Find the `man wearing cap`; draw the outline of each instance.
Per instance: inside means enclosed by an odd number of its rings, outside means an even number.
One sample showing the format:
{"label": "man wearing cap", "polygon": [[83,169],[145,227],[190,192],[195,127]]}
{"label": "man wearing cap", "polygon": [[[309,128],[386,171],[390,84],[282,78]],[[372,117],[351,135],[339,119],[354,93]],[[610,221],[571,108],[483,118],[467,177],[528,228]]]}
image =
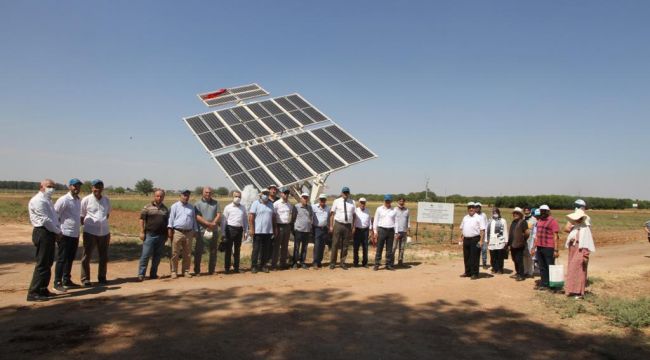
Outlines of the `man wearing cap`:
{"label": "man wearing cap", "polygon": [[277,185],[273,184],[272,184],[267,187],[269,191],[269,196],[268,194],[269,200],[273,203],[274,203],[279,200],[279,198],[277,194],[278,193],[278,189]]}
{"label": "man wearing cap", "polygon": [[359,249],[361,246],[362,252],[362,261],[361,265],[364,267],[368,267],[368,244],[369,234],[372,228],[372,218],[366,206],[366,198],[359,198],[359,207],[356,208],[355,213],[355,231],[353,245],[353,262],[355,267],[359,266]]}
{"label": "man wearing cap", "polygon": [[262,270],[267,273],[269,272],[267,264],[270,254],[270,246],[271,238],[275,224],[274,208],[272,203],[269,198],[269,189],[262,189],[260,198],[251,205],[248,218],[249,226],[249,234],[253,241],[251,261],[251,273],[258,273],[258,264],[262,266]]}
{"label": "man wearing cap", "polygon": [[98,281],[101,286],[107,283],[107,277],[108,249],[110,241],[110,230],[108,222],[111,210],[111,206],[110,201],[107,196],[103,195],[104,184],[102,180],[96,179],[91,181],[92,189],[91,187],[92,194],[87,195],[81,200],[80,207],[80,211],[81,225],[83,225],[83,248],[81,266],[81,282],[86,287],[91,286],[90,277],[90,262],[93,250],[97,248],[99,260],[98,271]]}
{"label": "man wearing cap", "polygon": [[542,290],[549,288],[549,266],[555,264],[555,258],[559,257],[559,227],[557,222],[550,214],[550,209],[548,205],[542,205],[539,209],[541,214],[536,226],[535,248],[531,253],[535,250],[540,270],[541,280],[536,288]]}
{"label": "man wearing cap", "polygon": [[377,245],[375,256],[375,264],[373,268],[374,272],[378,270],[381,262],[384,245],[386,249],[386,258],[385,262],[387,270],[393,270],[393,244],[397,231],[396,209],[392,205],[392,195],[388,194],[384,196],[384,205],[377,208],[374,217],[373,226],[374,234],[373,243]]}
{"label": "man wearing cap", "polygon": [[289,240],[292,229],[292,219],[293,205],[289,202],[289,198],[290,191],[287,187],[283,187],[280,192],[280,200],[273,203],[275,220],[275,227],[273,245],[273,249],[271,267],[272,271],[276,269],[278,264],[278,259],[280,269],[287,269],[287,264]]}
{"label": "man wearing cap", "polygon": [[312,204],[313,216],[313,234],[314,238],[313,261],[313,265],[314,269],[320,269],[326,243],[331,248],[329,228],[331,213],[330,208],[327,204],[327,194],[320,194],[318,204]]}
{"label": "man wearing cap", "polygon": [[524,219],[526,220],[528,229],[527,246],[526,244],[527,251],[524,251],[524,272],[526,277],[532,278],[534,275],[535,266],[534,264],[533,255],[531,255],[531,251],[534,246],[534,232],[533,230],[537,221],[537,220],[533,214],[536,209],[532,209],[528,206],[523,207],[524,215]]}
{"label": "man wearing cap", "polygon": [[469,202],[467,205],[468,213],[463,219],[460,225],[461,234],[460,243],[463,247],[463,251],[465,271],[460,277],[471,277],[472,281],[479,278],[479,266],[481,250],[483,245],[486,227],[480,216],[476,214],[475,203]]}
{"label": "man wearing cap", "polygon": [[140,238],[143,242],[142,254],[139,262],[138,275],[138,280],[143,281],[145,277],[147,267],[150,257],[151,259],[150,279],[158,279],[157,270],[163,254],[165,243],[167,240],[167,227],[169,220],[169,209],[164,205],[165,191],[161,189],[154,190],[153,200],[144,207],[141,212],[139,221],[141,230]]}
{"label": "man wearing cap", "polygon": [[225,243],[225,273],[230,274],[231,256],[233,259],[233,269],[235,273],[239,273],[240,257],[240,250],[242,241],[248,229],[247,215],[245,206],[241,204],[241,193],[238,191],[233,191],[233,201],[224,208],[221,225]]}
{"label": "man wearing cap", "polygon": [[204,187],[202,191],[202,197],[194,204],[199,231],[196,235],[196,242],[194,254],[194,274],[200,275],[201,260],[204,249],[207,246],[209,250],[208,274],[211,275],[215,272],[217,260],[217,248],[219,232],[218,230],[221,219],[220,207],[217,201],[212,197],[213,191],[211,187]]}
{"label": "man wearing cap", "polygon": [[395,210],[396,214],[396,233],[393,250],[393,257],[398,252],[398,266],[403,267],[403,263],[404,253],[408,236],[410,231],[410,217],[408,208],[405,207],[405,198],[401,196],[398,200],[398,206]]}
{"label": "man wearing cap", "polygon": [[[486,214],[482,212],[482,204],[479,202],[475,202],[475,205],[476,215],[478,215],[483,223],[484,227],[487,229],[487,225],[488,221]],[[484,241],[481,250],[481,255],[482,265],[484,269],[488,267],[487,263],[488,241]]]}
{"label": "man wearing cap", "polygon": [[309,194],[302,192],[300,202],[293,207],[291,224],[292,222],[294,225],[294,240],[293,263],[293,268],[297,269],[299,263],[303,269],[307,269],[307,266],[305,262],[309,240],[311,233],[313,221],[313,211],[311,206],[309,203]]}
{"label": "man wearing cap", "polygon": [[342,269],[347,270],[346,260],[349,243],[355,231],[353,227],[355,219],[355,203],[350,197],[350,189],[344,186],[341,191],[341,196],[334,201],[331,209],[332,217],[330,221],[330,231],[332,234],[332,245],[330,255],[330,269],[334,269],[336,265],[339,248],[341,253],[340,265]]}
{"label": "man wearing cap", "polygon": [[178,266],[179,260],[182,256],[182,274],[187,278],[191,278],[190,269],[192,241],[198,228],[196,213],[196,208],[189,203],[191,191],[186,189],[181,192],[179,200],[170,207],[169,219],[167,227],[168,233],[172,248],[171,267],[171,278],[175,280],[178,276]]}
{"label": "man wearing cap", "polygon": [[68,181],[69,192],[65,195],[59,198],[54,205],[61,227],[62,237],[57,243],[57,249],[54,282],[54,288],[59,291],[64,291],[68,288],[79,287],[71,279],[71,271],[79,243],[80,230],[81,202],[79,194],[82,183],[79,179],[74,178]]}
{"label": "man wearing cap", "polygon": [[508,235],[508,245],[511,250],[512,259],[514,263],[516,273],[515,278],[518,281],[525,280],[524,257],[524,253],[527,249],[527,236],[529,235],[528,224],[524,218],[524,214],[522,209],[518,207],[515,207],[512,214],[513,218]]}
{"label": "man wearing cap", "polygon": [[28,206],[29,217],[31,223],[34,228],[32,234],[32,241],[36,248],[36,263],[27,296],[27,301],[47,301],[48,297],[54,295],[47,289],[51,276],[51,268],[54,258],[55,241],[61,236],[61,230],[57,215],[52,204],[51,197],[55,190],[55,184],[53,180],[49,179],[45,179],[40,183],[39,192],[30,199]]}

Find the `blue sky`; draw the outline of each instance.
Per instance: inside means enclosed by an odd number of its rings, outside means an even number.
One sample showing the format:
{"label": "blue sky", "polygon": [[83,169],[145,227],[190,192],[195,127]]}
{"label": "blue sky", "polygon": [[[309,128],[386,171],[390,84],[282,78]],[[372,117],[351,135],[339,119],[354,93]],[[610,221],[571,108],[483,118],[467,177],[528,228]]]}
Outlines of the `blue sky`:
{"label": "blue sky", "polygon": [[196,98],[196,93],[255,81],[277,96],[297,91],[376,152],[379,158],[331,175],[328,192],[337,192],[340,185],[349,185],[354,192],[405,192],[422,190],[427,176],[436,194],[496,195],[515,194],[572,194],[650,199],[650,169],[645,151],[650,138],[650,22],[649,1],[394,1],[385,4],[375,1],[250,1],[246,2],[184,1],[4,1],[0,3],[0,161],[1,179],[37,180],[47,176],[61,182],[73,176],[88,179],[98,177],[115,186],[131,186],[143,176],[168,189],[210,184],[232,186],[182,122],[182,117],[207,110]]}

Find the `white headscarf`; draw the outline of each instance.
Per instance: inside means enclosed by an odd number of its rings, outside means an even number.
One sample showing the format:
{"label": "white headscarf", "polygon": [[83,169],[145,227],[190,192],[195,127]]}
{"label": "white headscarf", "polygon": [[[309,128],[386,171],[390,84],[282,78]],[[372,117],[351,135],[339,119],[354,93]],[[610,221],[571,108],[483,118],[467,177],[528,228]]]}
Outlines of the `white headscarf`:
{"label": "white headscarf", "polygon": [[568,248],[571,242],[578,240],[578,248],[585,248],[592,252],[596,252],[595,247],[591,231],[590,226],[583,222],[582,223],[576,224],[573,227],[567,238],[565,246]]}

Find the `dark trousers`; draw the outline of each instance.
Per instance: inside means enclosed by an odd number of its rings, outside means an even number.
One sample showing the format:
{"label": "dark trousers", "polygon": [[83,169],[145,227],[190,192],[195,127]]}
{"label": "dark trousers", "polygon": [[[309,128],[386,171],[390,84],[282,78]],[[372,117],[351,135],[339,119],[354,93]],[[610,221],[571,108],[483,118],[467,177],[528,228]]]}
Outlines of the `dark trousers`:
{"label": "dark trousers", "polygon": [[481,253],[481,249],[478,245],[480,240],[480,236],[473,237],[465,237],[463,240],[463,254],[464,258],[465,274],[469,276],[479,275],[479,269]]}
{"label": "dark trousers", "polygon": [[393,261],[393,243],[395,235],[394,228],[385,228],[379,227],[377,237],[377,246],[375,258],[375,265],[379,266],[381,262],[383,249],[385,246],[386,250],[386,265],[392,265]]}
{"label": "dark trousers", "polygon": [[306,257],[309,240],[311,233],[307,232],[294,231],[294,239],[293,262],[295,264],[305,264]]}
{"label": "dark trousers", "polygon": [[341,265],[345,264],[349,244],[352,234],[352,228],[351,224],[345,224],[334,221],[332,244],[330,255],[330,266],[335,265],[337,262],[339,248],[341,253],[340,262]]}
{"label": "dark trousers", "polygon": [[83,249],[81,266],[81,282],[90,282],[90,261],[92,257],[92,252],[97,247],[99,260],[98,269],[98,278],[101,282],[106,280],[108,257],[108,248],[110,239],[110,235],[100,236],[93,235],[84,231],[83,236]]}
{"label": "dark trousers", "polygon": [[504,267],[504,261],[505,257],[506,249],[498,249],[494,250],[490,250],[490,261],[492,268],[495,272],[503,271]]}
{"label": "dark trousers", "polygon": [[291,232],[291,224],[277,224],[278,229],[278,233],[275,237],[273,241],[272,267],[276,267],[279,263],[280,267],[286,267],[287,263],[288,255],[288,250],[289,240]]}
{"label": "dark trousers", "polygon": [[225,262],[225,270],[229,270],[231,263],[231,258],[233,258],[233,267],[235,270],[239,270],[240,258],[240,250],[242,241],[243,231],[243,227],[235,227],[227,225],[225,229]]}
{"label": "dark trousers", "polygon": [[314,239],[313,262],[314,265],[321,265],[323,257],[325,245],[329,242],[329,234],[327,226],[319,227],[313,226]]}
{"label": "dark trousers", "polygon": [[524,251],[528,250],[524,247],[520,248],[511,248],[511,252],[512,258],[515,268],[516,274],[522,277],[526,276],[525,275],[524,260]]}
{"label": "dark trousers", "polygon": [[205,248],[207,247],[209,252],[208,273],[214,273],[216,268],[217,262],[218,238],[218,233],[215,228],[215,230],[213,233],[213,237],[210,239],[203,239],[203,231],[198,231],[195,242],[194,259],[194,273],[200,274],[201,260]]}
{"label": "dark trousers", "polygon": [[62,239],[57,244],[57,248],[54,283],[57,284],[59,283],[64,284],[71,282],[71,270],[73,262],[75,258],[79,242],[79,238],[77,237],[62,236]]}
{"label": "dark trousers", "polygon": [[253,244],[251,260],[251,264],[253,268],[256,268],[259,263],[262,266],[266,266],[268,261],[270,257],[270,246],[272,234],[255,234],[253,238]]}
{"label": "dark trousers", "polygon": [[354,237],[353,246],[353,252],[354,266],[359,264],[359,249],[361,246],[362,252],[362,265],[365,266],[368,264],[368,244],[369,228],[356,228]]}
{"label": "dark trousers", "polygon": [[150,276],[152,278],[156,278],[159,264],[163,255],[165,243],[167,239],[167,233],[159,234],[155,234],[149,233],[145,235],[145,239],[143,242],[143,247],[141,257],[139,263],[138,275],[144,277],[146,272],[147,266],[150,258],[152,259],[151,263]]}
{"label": "dark trousers", "polygon": [[541,278],[541,286],[549,287],[549,266],[555,264],[554,252],[554,248],[550,247],[537,247],[537,251],[536,254],[538,262]]}
{"label": "dark trousers", "polygon": [[51,268],[54,260],[55,246],[55,234],[47,230],[43,227],[34,227],[32,235],[32,241],[36,248],[36,252],[35,257],[36,263],[29,289],[29,294],[44,294],[47,290],[51,276]]}

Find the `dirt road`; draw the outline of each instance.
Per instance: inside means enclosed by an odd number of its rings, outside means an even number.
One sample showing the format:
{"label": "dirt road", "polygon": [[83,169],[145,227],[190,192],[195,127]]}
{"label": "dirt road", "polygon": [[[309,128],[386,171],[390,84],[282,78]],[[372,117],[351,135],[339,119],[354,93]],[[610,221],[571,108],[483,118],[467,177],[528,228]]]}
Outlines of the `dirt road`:
{"label": "dirt road", "polygon": [[[174,358],[213,359],[422,359],[443,358],[466,359],[542,359],[561,358],[650,359],[650,349],[642,344],[648,339],[633,338],[562,321],[536,298],[532,281],[516,282],[507,275],[493,276],[487,274],[475,281],[457,277],[462,271],[462,259],[442,259],[425,264],[415,263],[408,269],[375,272],[362,268],[347,270],[290,270],[270,273],[203,276],[190,279],[163,279],[138,283],[134,277],[137,261],[129,259],[109,263],[109,279],[113,279],[108,286],[74,290],[51,301],[35,304],[25,302],[26,288],[31,277],[33,248],[29,239],[30,227],[20,225],[6,225],[0,237],[0,358],[55,358],[78,359],[94,357],[122,359]],[[611,279],[650,272],[650,245],[640,242],[599,248],[590,264],[590,274]],[[162,263],[163,274],[168,274],[168,267]],[[78,279],[77,263],[72,274]]]}

